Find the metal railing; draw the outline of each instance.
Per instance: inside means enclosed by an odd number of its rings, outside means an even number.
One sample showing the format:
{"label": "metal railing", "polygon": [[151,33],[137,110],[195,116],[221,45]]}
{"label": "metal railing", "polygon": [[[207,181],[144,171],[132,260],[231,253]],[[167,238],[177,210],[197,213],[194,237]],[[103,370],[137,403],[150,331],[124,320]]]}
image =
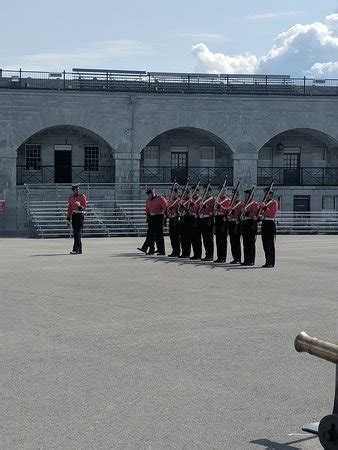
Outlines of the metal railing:
{"label": "metal railing", "polygon": [[289,169],[282,167],[258,167],[257,182],[258,185],[268,185],[273,179],[275,185],[286,186],[338,186],[338,167],[304,167],[293,169]]}
{"label": "metal railing", "polygon": [[193,94],[225,94],[234,95],[238,94],[253,95],[282,95],[305,96],[338,96],[338,79],[291,78],[287,75],[246,75],[178,73],[135,71],[102,70],[96,69],[75,69],[71,72],[62,71],[58,72],[49,72],[14,70],[0,70],[0,88],[11,89],[30,89],[92,91],[115,92],[127,92]]}
{"label": "metal railing", "polygon": [[38,166],[36,169],[30,168],[25,165],[17,165],[17,185],[43,183],[67,183],[65,182],[74,183],[112,183],[115,179],[115,166],[99,166],[98,171],[86,170],[84,166],[71,166],[73,167],[65,166]]}
{"label": "metal railing", "polygon": [[169,166],[146,166],[141,168],[141,183],[151,183],[155,184],[160,183],[170,183],[176,180],[179,184],[186,183],[187,179],[191,184],[196,182],[200,179],[202,184],[210,182],[215,185],[223,183],[226,176],[227,176],[227,185],[233,185],[233,167],[198,167],[176,168]]}

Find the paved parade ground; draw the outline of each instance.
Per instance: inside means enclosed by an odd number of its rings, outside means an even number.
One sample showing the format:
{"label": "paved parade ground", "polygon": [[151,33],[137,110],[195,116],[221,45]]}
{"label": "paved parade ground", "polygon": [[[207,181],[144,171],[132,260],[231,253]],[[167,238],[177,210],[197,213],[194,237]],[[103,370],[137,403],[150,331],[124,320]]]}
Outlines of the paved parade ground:
{"label": "paved parade ground", "polygon": [[0,239],[1,339],[1,449],[215,449],[320,449],[318,439],[301,431],[302,424],[319,419],[332,412],[334,388],[334,365],[309,355],[296,353],[293,346],[294,337],[303,330],[314,336],[331,341],[337,340],[338,236],[277,236],[277,268],[261,269],[263,261],[260,241],[256,267],[220,265],[143,255],[135,249],[143,242],[143,238],[83,239],[84,255],[69,255],[71,240]]}

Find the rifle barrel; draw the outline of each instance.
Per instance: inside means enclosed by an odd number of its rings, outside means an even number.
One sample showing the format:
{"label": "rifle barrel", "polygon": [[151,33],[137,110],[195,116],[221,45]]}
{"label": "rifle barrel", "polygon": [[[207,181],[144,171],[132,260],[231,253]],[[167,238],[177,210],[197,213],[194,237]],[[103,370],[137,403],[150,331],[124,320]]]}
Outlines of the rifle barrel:
{"label": "rifle barrel", "polygon": [[294,344],[295,348],[297,352],[305,352],[317,357],[333,363],[338,365],[338,345],[321,340],[310,336],[306,332],[302,332],[296,336]]}

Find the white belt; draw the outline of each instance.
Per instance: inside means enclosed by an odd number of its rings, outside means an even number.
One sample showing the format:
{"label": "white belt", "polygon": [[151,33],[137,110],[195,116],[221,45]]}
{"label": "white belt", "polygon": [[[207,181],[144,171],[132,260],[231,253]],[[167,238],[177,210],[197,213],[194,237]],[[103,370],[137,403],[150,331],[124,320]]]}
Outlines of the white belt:
{"label": "white belt", "polygon": [[150,213],[151,216],[163,215],[163,212],[159,213]]}
{"label": "white belt", "polygon": [[72,215],[73,214],[75,213],[80,214],[78,213],[83,214],[86,212],[83,210],[76,210],[72,211]]}
{"label": "white belt", "polygon": [[274,218],[264,218],[261,220],[266,221],[273,221],[276,219]]}
{"label": "white belt", "polygon": [[206,215],[200,214],[199,217],[202,218],[208,218],[212,216],[210,215]]}

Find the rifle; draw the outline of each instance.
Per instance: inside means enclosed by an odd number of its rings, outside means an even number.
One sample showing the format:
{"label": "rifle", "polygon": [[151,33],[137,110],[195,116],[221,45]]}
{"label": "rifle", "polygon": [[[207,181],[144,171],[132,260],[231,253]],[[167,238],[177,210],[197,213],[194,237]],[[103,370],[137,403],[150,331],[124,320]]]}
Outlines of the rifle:
{"label": "rifle", "polygon": [[189,184],[189,180],[188,178],[185,186],[182,192],[182,195],[180,201],[180,205],[178,207],[178,213],[183,213],[182,208],[183,204],[182,206],[182,201],[184,197],[185,196],[188,189]]}
{"label": "rifle", "polygon": [[200,215],[203,205],[204,202],[207,194],[211,185],[210,179],[207,186],[205,189],[200,205],[198,211],[198,215]]}
{"label": "rifle", "polygon": [[231,212],[232,209],[236,200],[239,191],[240,181],[241,183],[241,178],[239,178],[239,179],[236,186],[234,191],[233,192],[230,203],[225,219],[226,222],[229,219]]}
{"label": "rifle", "polygon": [[227,176],[226,176],[223,184],[215,201],[213,210],[213,214],[215,214],[217,209],[218,204],[219,206],[219,201],[225,190],[227,182]]}
{"label": "rifle", "polygon": [[250,194],[248,198],[245,202],[243,206],[243,209],[241,214],[239,218],[240,222],[241,221],[244,219],[246,211],[245,210],[246,207],[252,200],[255,188],[257,188],[256,187],[255,183],[251,189],[251,190]]}
{"label": "rifle", "polygon": [[264,206],[265,208],[265,203],[271,192],[273,188],[274,182],[274,180],[272,180],[269,187],[264,196],[261,204],[259,208],[257,213],[256,220],[259,220],[259,216],[262,214],[263,210]]}

